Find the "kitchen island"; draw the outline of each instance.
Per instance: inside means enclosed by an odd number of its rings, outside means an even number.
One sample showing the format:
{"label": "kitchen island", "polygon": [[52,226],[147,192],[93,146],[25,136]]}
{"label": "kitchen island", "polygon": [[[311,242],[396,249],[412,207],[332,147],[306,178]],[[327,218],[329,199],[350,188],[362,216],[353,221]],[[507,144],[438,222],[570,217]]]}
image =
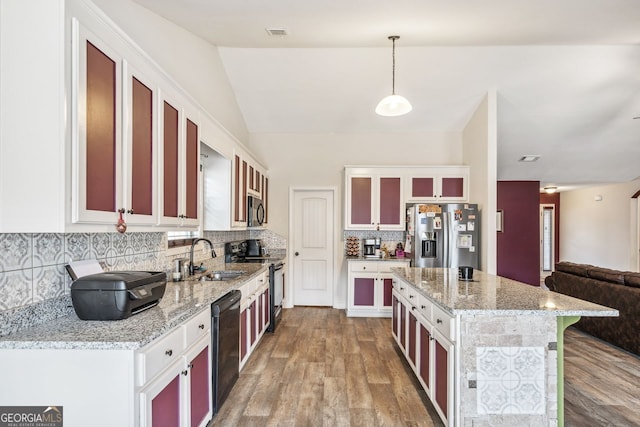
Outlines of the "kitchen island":
{"label": "kitchen island", "polygon": [[485,425],[498,426],[563,426],[563,332],[582,316],[619,316],[616,310],[475,270],[472,281],[459,280],[457,268],[392,268],[394,278],[392,327],[394,338],[445,424],[451,426]]}

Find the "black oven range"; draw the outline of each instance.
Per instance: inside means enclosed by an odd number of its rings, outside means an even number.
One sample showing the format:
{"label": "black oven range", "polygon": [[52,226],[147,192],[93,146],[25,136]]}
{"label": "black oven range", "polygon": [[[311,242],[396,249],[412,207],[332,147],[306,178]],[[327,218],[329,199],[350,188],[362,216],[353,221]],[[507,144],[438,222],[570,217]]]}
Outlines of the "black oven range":
{"label": "black oven range", "polygon": [[225,263],[261,263],[269,266],[270,306],[270,317],[271,321],[268,327],[267,331],[274,333],[277,325],[281,318],[284,293],[284,261],[280,258],[270,257],[259,239],[251,239],[247,240],[229,242],[225,244]]}

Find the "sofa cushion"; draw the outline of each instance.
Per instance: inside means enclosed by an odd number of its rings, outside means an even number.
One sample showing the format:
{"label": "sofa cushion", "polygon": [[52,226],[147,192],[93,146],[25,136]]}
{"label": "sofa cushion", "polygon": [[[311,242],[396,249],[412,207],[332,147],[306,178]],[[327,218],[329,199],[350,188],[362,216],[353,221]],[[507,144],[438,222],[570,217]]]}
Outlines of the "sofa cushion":
{"label": "sofa cushion", "polygon": [[560,262],[556,264],[556,270],[559,271],[584,277],[588,277],[588,270],[595,267],[590,265],[582,264],[577,264],[569,262]]}
{"label": "sofa cushion", "polygon": [[620,284],[624,284],[625,282],[624,275],[621,271],[617,271],[599,267],[595,267],[588,270],[588,276],[595,279]]}
{"label": "sofa cushion", "polygon": [[639,288],[640,288],[640,273],[625,273],[624,278],[624,283],[628,286]]}

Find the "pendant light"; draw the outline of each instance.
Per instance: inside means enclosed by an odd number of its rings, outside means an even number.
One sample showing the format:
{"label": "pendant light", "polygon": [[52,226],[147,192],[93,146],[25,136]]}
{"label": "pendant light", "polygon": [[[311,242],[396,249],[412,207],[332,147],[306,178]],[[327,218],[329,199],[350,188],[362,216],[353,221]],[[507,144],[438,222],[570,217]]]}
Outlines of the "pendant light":
{"label": "pendant light", "polygon": [[406,114],[412,110],[412,106],[406,98],[395,94],[395,41],[401,37],[397,36],[389,36],[388,39],[392,41],[393,48],[392,53],[393,62],[392,73],[392,94],[382,99],[378,104],[375,111],[378,115],[385,116],[398,116]]}

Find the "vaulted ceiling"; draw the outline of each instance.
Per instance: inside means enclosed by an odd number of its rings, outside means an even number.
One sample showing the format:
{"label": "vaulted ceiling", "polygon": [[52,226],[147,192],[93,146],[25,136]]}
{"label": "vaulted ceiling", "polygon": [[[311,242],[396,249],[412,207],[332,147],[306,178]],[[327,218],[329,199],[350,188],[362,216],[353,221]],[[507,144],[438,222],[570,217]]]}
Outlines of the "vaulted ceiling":
{"label": "vaulted ceiling", "polygon": [[[498,95],[498,179],[540,180],[542,185],[553,184],[565,187],[632,180],[640,175],[640,118],[640,78],[640,3],[636,0],[483,0],[400,0],[392,2],[381,0],[135,0],[146,7],[218,46],[222,59],[250,133],[461,131],[488,90],[495,89]],[[391,44],[388,35],[400,35],[396,45],[396,92],[410,99],[414,111],[402,117],[384,118],[373,113],[378,100],[391,93]],[[529,165],[517,162],[525,154],[541,155],[540,160]],[[286,29],[288,36],[271,36],[265,29]]]}

